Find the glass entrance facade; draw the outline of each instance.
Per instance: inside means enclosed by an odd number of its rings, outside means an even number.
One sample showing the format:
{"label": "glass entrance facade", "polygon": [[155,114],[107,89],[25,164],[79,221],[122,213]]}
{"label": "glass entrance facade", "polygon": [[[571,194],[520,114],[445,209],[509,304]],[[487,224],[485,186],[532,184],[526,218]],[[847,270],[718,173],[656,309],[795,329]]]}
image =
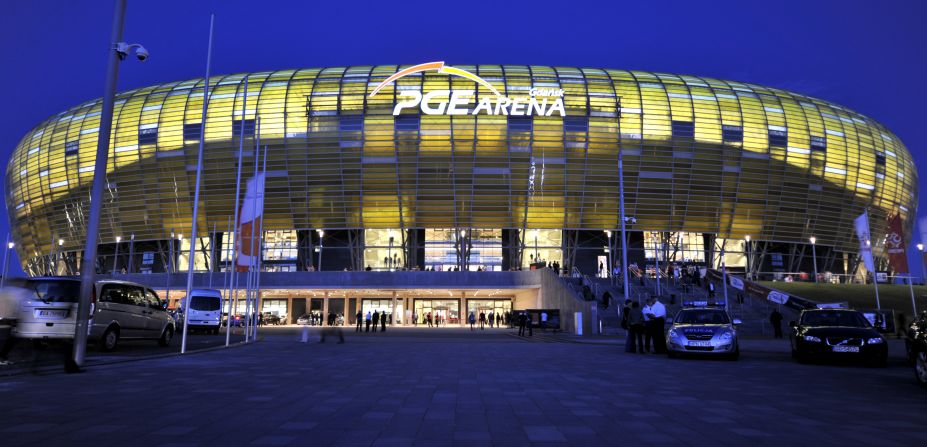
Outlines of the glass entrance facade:
{"label": "glass entrance facade", "polygon": [[467,299],[467,317],[472,313],[478,319],[480,312],[485,313],[488,319],[491,312],[494,316],[499,315],[504,316],[512,311],[512,299]]}
{"label": "glass entrance facade", "polygon": [[447,324],[458,325],[461,323],[460,314],[460,299],[414,299],[414,315],[418,323],[427,324],[426,318],[431,314],[433,321],[437,322],[439,326]]}

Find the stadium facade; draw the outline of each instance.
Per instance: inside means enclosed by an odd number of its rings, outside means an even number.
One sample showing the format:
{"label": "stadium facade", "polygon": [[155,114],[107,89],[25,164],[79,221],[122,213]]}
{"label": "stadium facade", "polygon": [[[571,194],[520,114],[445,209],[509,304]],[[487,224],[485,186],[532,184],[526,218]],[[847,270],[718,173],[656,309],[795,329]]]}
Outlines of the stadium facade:
{"label": "stadium facade", "polygon": [[[692,76],[618,70],[516,65],[448,65],[438,62],[413,66],[358,66],[237,74],[211,78],[207,120],[202,123],[203,78],[125,91],[117,96],[103,212],[99,268],[101,272],[156,273],[187,268],[189,243],[197,244],[196,269],[216,272],[228,269],[240,144],[244,147],[242,184],[255,173],[255,154],[266,157],[266,195],[263,214],[265,271],[430,269],[505,270],[552,262],[590,274],[618,261],[619,236],[618,153],[622,152],[631,262],[676,261],[717,265],[723,252],[729,268],[753,271],[811,271],[809,237],[815,237],[819,270],[853,274],[857,266],[853,219],[868,209],[877,257],[889,215],[899,214],[910,236],[916,210],[918,174],[908,150],[892,132],[871,118],[832,103],[775,88]],[[17,252],[28,274],[76,274],[83,244],[102,103],[96,99],[54,115],[26,134],[7,163],[5,197]],[[205,166],[198,229],[201,240],[189,241],[196,156],[202,125],[205,129]]]}

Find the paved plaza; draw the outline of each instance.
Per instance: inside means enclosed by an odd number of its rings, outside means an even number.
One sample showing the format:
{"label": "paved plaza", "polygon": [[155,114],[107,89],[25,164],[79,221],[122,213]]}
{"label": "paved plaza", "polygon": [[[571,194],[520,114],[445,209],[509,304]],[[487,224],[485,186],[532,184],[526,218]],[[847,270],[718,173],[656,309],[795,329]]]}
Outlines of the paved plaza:
{"label": "paved plaza", "polygon": [[257,344],[197,353],[91,366],[85,374],[14,375],[0,378],[0,438],[5,447],[28,445],[131,445],[135,446],[254,445],[434,446],[605,445],[918,445],[927,442],[927,391],[917,386],[902,359],[903,346],[893,339],[889,368],[842,365],[801,365],[791,361],[785,341],[744,340],[741,361],[669,359],[664,356],[625,354],[615,340],[593,339],[589,343],[547,334],[527,340],[512,336],[509,330],[391,329],[384,334],[346,334],[346,344],[331,338],[321,345],[313,329],[313,343],[300,343],[298,328],[264,329]]}

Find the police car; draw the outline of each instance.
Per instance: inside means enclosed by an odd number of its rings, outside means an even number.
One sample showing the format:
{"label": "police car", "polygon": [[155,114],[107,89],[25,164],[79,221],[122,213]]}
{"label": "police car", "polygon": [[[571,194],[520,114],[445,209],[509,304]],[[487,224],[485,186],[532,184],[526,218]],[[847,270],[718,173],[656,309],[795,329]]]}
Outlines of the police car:
{"label": "police car", "polygon": [[670,357],[685,355],[719,356],[735,360],[739,357],[739,345],[735,326],[741,324],[740,320],[731,318],[724,308],[724,304],[710,303],[704,302],[686,302],[681,310],[677,312],[670,327],[667,332],[667,352]]}

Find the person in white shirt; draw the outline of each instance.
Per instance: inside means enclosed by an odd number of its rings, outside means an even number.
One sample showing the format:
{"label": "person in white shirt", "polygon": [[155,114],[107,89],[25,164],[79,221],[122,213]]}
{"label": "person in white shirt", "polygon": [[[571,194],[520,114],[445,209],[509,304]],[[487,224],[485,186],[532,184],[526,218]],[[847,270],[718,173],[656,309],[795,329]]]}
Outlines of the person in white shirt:
{"label": "person in white shirt", "polygon": [[[665,336],[664,331],[665,327],[666,309],[664,305],[655,297],[651,297],[648,301],[648,305],[644,307],[643,311],[645,318],[648,338],[652,338],[653,342],[653,349],[656,354],[661,354],[666,352],[665,343]],[[650,343],[645,341],[645,348],[649,348]]]}

